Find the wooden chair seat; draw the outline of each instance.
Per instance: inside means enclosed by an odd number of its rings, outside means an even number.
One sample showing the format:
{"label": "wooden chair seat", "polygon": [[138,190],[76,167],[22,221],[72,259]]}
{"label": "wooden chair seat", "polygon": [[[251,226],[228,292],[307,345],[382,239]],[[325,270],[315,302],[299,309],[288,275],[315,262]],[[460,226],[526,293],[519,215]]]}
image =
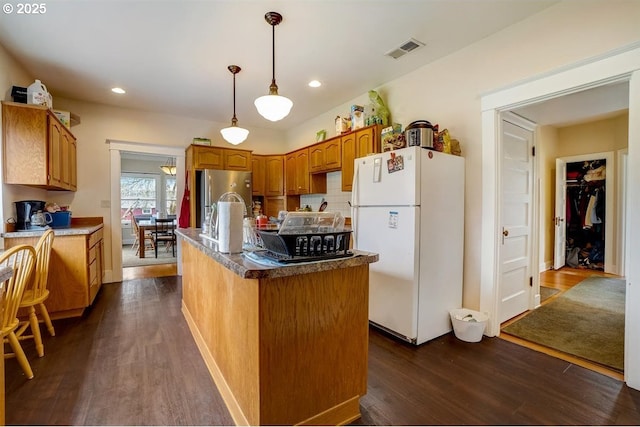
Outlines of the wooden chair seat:
{"label": "wooden chair seat", "polygon": [[5,354],[5,358],[12,357],[16,357],[19,364],[28,379],[34,378],[33,372],[17,337],[15,332],[18,328],[19,322],[17,314],[24,292],[25,288],[32,277],[36,261],[36,252],[33,247],[26,245],[18,245],[7,250],[0,255],[0,265],[11,267],[13,271],[13,275],[5,281],[3,287],[5,292],[2,302],[0,333],[3,343],[9,343],[13,352]]}

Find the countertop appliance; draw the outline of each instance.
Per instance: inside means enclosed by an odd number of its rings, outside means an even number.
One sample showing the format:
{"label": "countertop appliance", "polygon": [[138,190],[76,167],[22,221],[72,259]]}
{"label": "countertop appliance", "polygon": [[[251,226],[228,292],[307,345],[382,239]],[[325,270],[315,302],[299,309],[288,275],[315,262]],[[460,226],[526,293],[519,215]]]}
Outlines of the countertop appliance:
{"label": "countertop appliance", "polygon": [[247,212],[252,212],[252,173],[245,171],[235,171],[206,169],[208,170],[196,170],[196,187],[195,191],[196,201],[195,211],[197,228],[201,226],[205,217],[205,207],[209,207],[217,202],[222,195],[229,192],[234,192],[239,194],[247,205]]}
{"label": "countertop appliance", "polygon": [[416,146],[426,148],[433,148],[433,126],[428,120],[419,120],[411,123],[405,128],[405,140],[408,146]]}
{"label": "countertop appliance", "polygon": [[464,218],[464,158],[418,147],[408,147],[397,150],[355,159],[352,198],[352,224],[356,249],[378,253],[379,261],[370,265],[369,317],[371,324],[414,344],[421,344],[451,331],[449,310],[462,307],[462,297]]}
{"label": "countertop appliance", "polygon": [[18,201],[14,202],[16,206],[16,230],[43,230],[47,228],[46,224],[42,225],[38,224],[38,225],[32,223],[31,218],[39,212],[43,212],[45,208],[45,201],[29,200],[24,201]]}

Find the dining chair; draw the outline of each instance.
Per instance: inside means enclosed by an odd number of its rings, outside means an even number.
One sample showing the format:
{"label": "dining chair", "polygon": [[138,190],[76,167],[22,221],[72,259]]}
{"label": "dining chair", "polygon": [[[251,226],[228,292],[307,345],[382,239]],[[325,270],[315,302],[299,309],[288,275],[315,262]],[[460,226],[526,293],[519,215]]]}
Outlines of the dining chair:
{"label": "dining chair", "polygon": [[[140,251],[139,228],[136,217],[132,218],[133,232],[135,236],[135,240],[132,246],[132,251],[135,247],[136,251],[135,255],[138,255]],[[145,232],[144,237],[145,251],[146,249],[155,250],[155,243],[151,234]]]}
{"label": "dining chair", "polygon": [[33,273],[36,260],[36,253],[34,247],[27,245],[18,245],[8,249],[0,255],[0,266],[5,266],[13,268],[13,273],[12,277],[6,280],[3,284],[5,294],[2,300],[1,322],[0,336],[2,337],[3,343],[8,342],[14,352],[5,354],[5,358],[16,357],[19,364],[28,379],[34,378],[33,372],[18,339],[15,334],[19,324],[17,314],[24,290]]}
{"label": "dining chair", "polygon": [[160,242],[164,242],[166,246],[167,245],[171,245],[172,249],[172,256],[176,257],[175,256],[175,248],[176,236],[174,230],[175,228],[173,219],[165,218],[155,220],[155,229],[152,233],[154,238],[155,248],[155,257],[158,258],[158,247]]}
{"label": "dining chair", "polygon": [[[35,248],[36,256],[36,263],[34,273],[30,282],[25,289],[19,307],[28,309],[29,320],[21,321],[15,333],[19,340],[23,340],[33,338],[35,343],[37,353],[39,357],[44,357],[44,347],[42,341],[38,317],[36,313],[36,307],[38,307],[43,320],[51,336],[55,336],[55,331],[46,307],[44,303],[49,295],[49,291],[47,287],[50,257],[54,237],[54,233],[53,229],[47,229],[40,238]],[[31,335],[24,334],[29,326],[31,330]]]}

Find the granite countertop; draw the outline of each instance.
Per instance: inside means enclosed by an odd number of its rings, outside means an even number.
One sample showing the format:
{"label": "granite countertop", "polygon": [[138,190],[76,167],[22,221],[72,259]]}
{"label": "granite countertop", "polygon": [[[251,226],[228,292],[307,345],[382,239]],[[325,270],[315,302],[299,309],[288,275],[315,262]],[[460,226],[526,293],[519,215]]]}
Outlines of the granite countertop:
{"label": "granite countertop", "polygon": [[216,243],[200,236],[201,229],[190,228],[188,229],[176,229],[176,234],[190,244],[242,278],[254,279],[283,277],[352,267],[371,263],[379,261],[378,254],[357,250],[353,250],[354,255],[350,257],[331,259],[319,261],[286,264],[266,261],[264,263],[251,258],[251,254],[244,252],[240,254],[227,254],[218,252]]}
{"label": "granite countertop", "polygon": [[[54,235],[57,236],[84,235],[88,235],[102,228],[103,228],[103,223],[93,225],[73,225],[68,228],[60,228],[54,229]],[[43,234],[44,230],[25,230],[21,231],[3,232],[0,237],[7,238],[39,237]]]}

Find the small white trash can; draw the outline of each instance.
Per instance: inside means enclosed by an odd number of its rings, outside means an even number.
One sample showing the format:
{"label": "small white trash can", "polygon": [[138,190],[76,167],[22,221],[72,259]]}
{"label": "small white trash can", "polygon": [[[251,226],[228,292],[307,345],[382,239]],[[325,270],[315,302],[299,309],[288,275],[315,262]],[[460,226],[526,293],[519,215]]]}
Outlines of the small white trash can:
{"label": "small white trash can", "polygon": [[460,309],[454,309],[450,310],[450,316],[454,331],[455,336],[459,339],[468,342],[477,342],[481,341],[488,319],[488,315],[477,311],[462,308]]}

